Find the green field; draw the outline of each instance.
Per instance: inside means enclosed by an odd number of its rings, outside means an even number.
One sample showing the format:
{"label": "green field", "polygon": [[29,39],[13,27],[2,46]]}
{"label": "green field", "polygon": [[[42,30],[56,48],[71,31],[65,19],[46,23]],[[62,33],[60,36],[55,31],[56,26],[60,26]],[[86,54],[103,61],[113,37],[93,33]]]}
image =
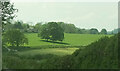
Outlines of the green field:
{"label": "green field", "polygon": [[36,49],[30,50],[19,52],[17,53],[20,55],[28,55],[26,56],[31,55],[29,56],[40,55],[38,54],[42,55],[47,54],[52,54],[60,56],[69,55],[73,53],[76,49],[79,49],[77,48],[48,48],[46,49]]}
{"label": "green field", "polygon": [[[45,39],[40,39],[40,37],[38,37],[37,33],[32,33],[28,34],[25,34],[28,39],[29,43],[29,44],[25,46],[37,47],[38,45],[38,47],[42,45],[66,45],[69,46],[69,45],[72,46],[85,46],[92,43],[93,42],[99,39],[104,36],[106,35],[99,35],[85,34],[69,34],[65,33],[64,35],[65,37],[63,42],[61,43],[63,44],[59,43],[55,43],[42,41]],[[112,35],[108,35],[106,36],[110,36]]]}
{"label": "green field", "polygon": [[[85,46],[92,43],[92,42],[96,41],[102,37],[103,37],[106,35],[100,35],[84,34],[69,34],[65,33],[65,38],[63,42],[60,42],[58,41],[54,43],[52,42],[47,42],[43,40],[45,39],[40,39],[40,37],[38,37],[36,33],[28,33],[30,34],[25,34],[28,39],[29,43],[30,44],[24,46],[28,46],[32,48],[29,50],[21,51],[17,53],[20,55],[31,55],[46,54],[52,54],[61,56],[68,55],[72,54],[77,48],[78,50],[78,48],[74,46],[79,46],[80,49],[82,47],[80,46]],[[107,35],[107,36],[111,36],[112,35]],[[67,46],[69,47],[66,47]]]}

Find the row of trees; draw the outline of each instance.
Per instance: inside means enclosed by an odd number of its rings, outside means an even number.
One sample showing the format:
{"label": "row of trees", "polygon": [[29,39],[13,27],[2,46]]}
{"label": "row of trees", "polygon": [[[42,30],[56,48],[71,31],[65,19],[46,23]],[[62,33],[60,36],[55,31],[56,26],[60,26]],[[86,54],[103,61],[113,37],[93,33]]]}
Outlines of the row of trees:
{"label": "row of trees", "polygon": [[[86,34],[107,34],[107,30],[106,29],[102,29],[100,32],[95,28],[87,29],[83,29],[77,28],[74,24],[70,24],[62,22],[56,22],[61,28],[62,26],[63,31],[66,33],[73,33]],[[23,32],[28,32],[37,33],[41,31],[42,25],[43,23],[42,22],[38,23],[33,26],[29,25],[29,23],[25,23],[21,21],[18,21],[14,22],[14,24],[8,24],[5,26],[5,30],[3,31],[8,30],[12,28],[19,29]],[[49,23],[49,22],[48,21],[48,23]],[[46,24],[47,24],[47,23],[46,22]]]}
{"label": "row of trees", "polygon": [[3,32],[6,31],[7,31],[14,28],[14,29],[18,29],[22,32],[27,33],[38,33],[39,30],[42,24],[41,22],[36,24],[37,25],[31,26],[33,25],[29,25],[29,23],[25,23],[22,21],[13,21],[15,22],[10,22],[10,24],[6,24],[4,27]]}
{"label": "row of trees", "polygon": [[74,24],[70,24],[62,22],[57,22],[64,30],[65,33],[73,33],[86,34],[107,34],[107,30],[106,29],[102,29],[100,32],[95,28],[87,29],[83,29],[77,28]]}
{"label": "row of trees", "polygon": [[118,34],[120,32],[120,28],[116,28],[118,29],[115,29],[111,31],[108,32],[108,34]]}

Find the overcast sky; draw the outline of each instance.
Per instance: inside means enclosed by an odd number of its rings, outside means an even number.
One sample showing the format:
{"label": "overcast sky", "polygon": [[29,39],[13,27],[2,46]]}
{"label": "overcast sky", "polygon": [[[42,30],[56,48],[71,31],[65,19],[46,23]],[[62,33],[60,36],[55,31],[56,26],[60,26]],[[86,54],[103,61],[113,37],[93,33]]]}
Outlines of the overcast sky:
{"label": "overcast sky", "polygon": [[[86,0],[83,1],[87,1],[85,2],[76,2],[80,0],[70,0],[71,2],[69,2],[66,0],[66,2],[63,2],[63,0],[31,0],[27,1],[29,0],[13,0],[11,1],[15,3],[15,7],[19,10],[17,14],[18,17],[15,19],[19,20],[23,20],[25,22],[33,22],[33,24],[38,23],[36,22],[41,22],[58,21],[56,22],[60,21],[68,23],[71,23],[80,28],[84,28],[88,29],[92,28],[96,28],[100,31],[103,28],[105,28],[110,31],[118,27],[118,5],[117,0],[108,0],[111,2],[107,2],[107,0],[103,2],[102,2],[103,0],[100,3],[99,1],[101,0],[96,0],[98,2],[94,2],[95,0],[91,0],[91,2],[90,2]],[[71,1],[77,1],[75,2],[73,2]],[[60,1],[62,2],[59,2]]]}
{"label": "overcast sky", "polygon": [[118,2],[120,0],[12,0],[10,1],[17,2]]}

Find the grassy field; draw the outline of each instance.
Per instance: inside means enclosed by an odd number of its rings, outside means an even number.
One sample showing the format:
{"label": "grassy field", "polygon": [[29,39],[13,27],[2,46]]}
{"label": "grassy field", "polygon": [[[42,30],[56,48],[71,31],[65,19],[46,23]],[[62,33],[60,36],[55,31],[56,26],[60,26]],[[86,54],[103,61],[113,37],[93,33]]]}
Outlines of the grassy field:
{"label": "grassy field", "polygon": [[[92,43],[92,42],[96,41],[102,37],[103,37],[106,35],[99,35],[85,34],[69,34],[65,33],[65,38],[63,42],[62,43],[60,42],[53,42],[55,43],[51,42],[47,42],[43,40],[45,39],[40,39],[40,37],[38,37],[36,33],[28,33],[30,34],[25,34],[28,39],[29,43],[28,45],[24,45],[26,46],[30,46],[31,48],[32,49],[18,52],[19,55],[36,55],[41,54],[39,55],[48,54],[52,54],[61,56],[68,55],[72,54],[76,49],[79,49],[73,46],[85,46]],[[112,35],[107,35],[107,36],[111,36]],[[67,45],[69,48],[66,48]]]}
{"label": "grassy field", "polygon": [[79,48],[48,48],[46,49],[36,49],[30,50],[19,52],[17,53],[20,55],[25,55],[29,56],[30,54],[30,56],[39,55],[52,54],[60,56],[69,55],[70,55],[77,49]]}
{"label": "grassy field", "polygon": [[[44,39],[40,39],[40,37],[37,37],[39,36],[35,33],[31,33],[29,34],[25,34],[28,39],[29,43],[29,44],[25,46],[37,47],[38,45],[38,47],[42,45],[64,45],[77,46],[85,46],[92,43],[93,42],[99,39],[104,36],[106,35],[99,35],[85,34],[69,34],[65,33],[65,37],[63,42],[62,43],[60,42],[61,43],[55,42],[56,43],[49,42],[45,42]],[[112,35],[108,35],[106,36],[110,36]]]}

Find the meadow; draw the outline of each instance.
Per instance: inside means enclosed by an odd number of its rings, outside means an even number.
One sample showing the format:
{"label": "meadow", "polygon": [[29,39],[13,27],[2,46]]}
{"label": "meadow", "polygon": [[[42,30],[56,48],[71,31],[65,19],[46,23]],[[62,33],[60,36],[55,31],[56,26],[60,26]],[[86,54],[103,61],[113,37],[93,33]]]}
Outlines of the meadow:
{"label": "meadow", "polygon": [[61,42],[47,42],[43,40],[45,39],[41,39],[40,36],[39,38],[37,33],[36,33],[29,33],[25,34],[28,39],[29,43],[28,45],[24,45],[26,46],[35,47],[39,46],[38,47],[42,45],[59,45],[74,46],[86,46],[90,44],[91,44],[91,43],[96,41],[102,37],[107,36],[111,36],[113,35],[108,35],[94,34],[72,34],[68,33],[70,34],[66,33],[64,35],[65,37],[63,41]]}
{"label": "meadow", "polygon": [[18,52],[19,55],[27,56],[28,54],[28,56],[31,55],[29,56],[39,55],[52,54],[60,56],[69,55],[70,55],[77,49],[79,48],[48,48],[46,49],[35,49],[26,51]]}
{"label": "meadow", "polygon": [[26,34],[25,34],[28,39],[29,43],[30,44],[24,46],[29,46],[30,48],[31,49],[17,52],[19,55],[32,55],[32,56],[40,54],[42,55],[47,54],[51,54],[61,56],[68,55],[72,55],[70,54],[74,53],[74,51],[80,48],[81,49],[85,47],[83,46],[86,46],[92,43],[93,42],[94,42],[101,38],[105,36],[109,36],[109,37],[113,35],[98,35],[94,34],[96,35],[90,34],[71,34],[65,33],[65,37],[64,41],[60,42],[59,41],[55,42],[47,41],[49,42],[44,41],[44,39],[41,39],[40,36],[39,38],[37,33],[28,33]]}

